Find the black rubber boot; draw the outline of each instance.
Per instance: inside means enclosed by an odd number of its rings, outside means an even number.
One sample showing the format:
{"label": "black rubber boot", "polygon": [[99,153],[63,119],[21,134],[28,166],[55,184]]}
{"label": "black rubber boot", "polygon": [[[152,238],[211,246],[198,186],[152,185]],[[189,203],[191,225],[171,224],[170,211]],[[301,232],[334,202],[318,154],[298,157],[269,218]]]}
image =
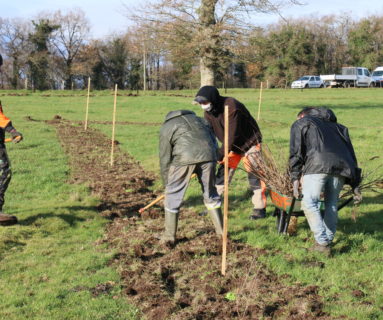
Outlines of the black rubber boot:
{"label": "black rubber boot", "polygon": [[161,242],[165,244],[174,245],[176,241],[176,235],[178,223],[178,218],[179,212],[175,213],[165,210],[165,231],[162,236],[161,238]]}
{"label": "black rubber boot", "polygon": [[263,209],[253,209],[253,211],[251,215],[249,217],[250,220],[254,220],[266,218],[266,210],[265,208]]}
{"label": "black rubber boot", "polygon": [[215,229],[217,235],[222,236],[223,232],[223,218],[221,208],[218,208],[214,209],[208,210],[209,213],[214,225]]}
{"label": "black rubber boot", "polygon": [[1,211],[0,213],[0,225],[5,226],[13,225],[18,223],[17,217],[2,213]]}

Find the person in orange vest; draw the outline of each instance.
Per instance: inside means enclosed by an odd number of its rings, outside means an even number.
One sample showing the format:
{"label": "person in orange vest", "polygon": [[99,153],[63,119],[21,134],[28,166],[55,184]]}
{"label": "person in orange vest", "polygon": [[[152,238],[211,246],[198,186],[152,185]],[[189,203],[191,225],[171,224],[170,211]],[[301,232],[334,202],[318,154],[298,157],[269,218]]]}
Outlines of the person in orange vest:
{"label": "person in orange vest", "polygon": [[244,167],[248,174],[248,179],[250,188],[253,192],[252,201],[253,209],[249,217],[251,220],[266,218],[266,187],[265,183],[257,178],[252,172],[257,169],[257,158],[261,156],[261,149],[262,135],[257,123],[245,106],[237,100],[231,97],[222,97],[215,86],[203,86],[199,90],[195,97],[194,101],[200,105],[204,112],[204,116],[211,126],[216,136],[222,145],[219,151],[219,159],[221,164],[218,168],[216,178],[216,185],[218,193],[221,195],[224,189],[224,168],[223,164],[224,152],[224,106],[227,105],[229,110],[229,128],[228,147],[229,153],[228,157],[229,165],[229,183],[239,163],[243,158]]}
{"label": "person in orange vest", "polygon": [[[9,184],[11,177],[11,171],[9,159],[6,151],[5,142],[5,131],[11,134],[13,143],[19,143],[23,138],[22,134],[15,129],[12,124],[11,120],[4,115],[2,106],[0,100],[0,225],[11,225],[17,223],[17,217],[2,213],[4,202],[4,196]],[[0,68],[2,63],[2,59],[0,55]]]}

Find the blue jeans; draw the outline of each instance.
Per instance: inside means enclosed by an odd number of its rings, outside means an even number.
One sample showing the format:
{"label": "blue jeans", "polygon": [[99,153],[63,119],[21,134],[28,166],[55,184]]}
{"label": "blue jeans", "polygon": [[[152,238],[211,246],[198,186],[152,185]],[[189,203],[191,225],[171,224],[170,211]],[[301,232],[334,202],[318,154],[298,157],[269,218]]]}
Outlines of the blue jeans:
{"label": "blue jeans", "polygon": [[[340,192],[343,186],[344,181],[343,177],[324,174],[309,174],[303,176],[302,189],[303,198],[302,201],[302,207],[312,232],[317,243],[321,245],[327,245],[331,243],[334,237],[336,230],[338,217],[337,208],[337,204]],[[324,192],[324,203],[325,207],[324,214],[321,213],[320,208],[321,204],[320,200],[321,192]]]}

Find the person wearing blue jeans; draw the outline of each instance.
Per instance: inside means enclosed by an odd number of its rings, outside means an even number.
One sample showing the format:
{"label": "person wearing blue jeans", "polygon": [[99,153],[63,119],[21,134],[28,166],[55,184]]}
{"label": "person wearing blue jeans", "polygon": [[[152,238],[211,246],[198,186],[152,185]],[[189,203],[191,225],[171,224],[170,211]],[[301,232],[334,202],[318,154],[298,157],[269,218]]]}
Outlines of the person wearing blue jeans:
{"label": "person wearing blue jeans", "polygon": [[[338,123],[335,115],[332,110],[326,108],[306,107],[298,113],[298,119],[292,124],[290,135],[290,153],[289,164],[293,187],[294,197],[300,198],[300,185],[302,185],[302,207],[315,240],[314,250],[329,254],[331,244],[335,236],[338,218],[337,205],[340,191],[345,183],[350,184],[356,194],[360,195],[358,188],[360,181],[360,170],[357,166],[357,159],[346,127]],[[324,198],[324,212],[321,212],[321,193]]]}
{"label": "person wearing blue jeans", "polygon": [[[337,220],[337,203],[339,195],[344,183],[344,178],[340,176],[336,176],[325,174],[309,174],[303,176],[302,189],[303,198],[302,201],[302,206],[311,230],[317,243],[322,246],[328,246],[332,241],[336,232]],[[323,218],[320,210],[321,203],[320,201],[320,197],[323,190],[325,202],[325,208]]]}

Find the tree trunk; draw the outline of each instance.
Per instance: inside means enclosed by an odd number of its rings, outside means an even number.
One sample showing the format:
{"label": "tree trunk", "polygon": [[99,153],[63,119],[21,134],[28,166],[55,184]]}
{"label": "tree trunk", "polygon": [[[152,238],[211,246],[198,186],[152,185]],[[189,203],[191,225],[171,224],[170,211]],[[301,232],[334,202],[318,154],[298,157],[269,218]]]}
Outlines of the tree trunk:
{"label": "tree trunk", "polygon": [[13,63],[12,68],[13,66],[12,75],[11,84],[13,89],[18,89],[19,72],[18,67],[18,62],[17,58],[13,57]]}
{"label": "tree trunk", "polygon": [[200,64],[201,86],[208,85],[214,85],[215,81],[215,71],[212,66],[215,59],[215,54],[217,42],[214,33],[214,27],[216,23],[215,16],[215,7],[218,1],[219,0],[202,0],[199,12],[199,18],[201,26],[200,34],[202,41],[203,39],[202,45],[200,48]]}
{"label": "tree trunk", "polygon": [[200,67],[201,83],[201,87],[204,86],[209,85],[214,86],[215,82],[215,77],[214,70],[206,65],[206,58],[202,57],[200,60]]}

